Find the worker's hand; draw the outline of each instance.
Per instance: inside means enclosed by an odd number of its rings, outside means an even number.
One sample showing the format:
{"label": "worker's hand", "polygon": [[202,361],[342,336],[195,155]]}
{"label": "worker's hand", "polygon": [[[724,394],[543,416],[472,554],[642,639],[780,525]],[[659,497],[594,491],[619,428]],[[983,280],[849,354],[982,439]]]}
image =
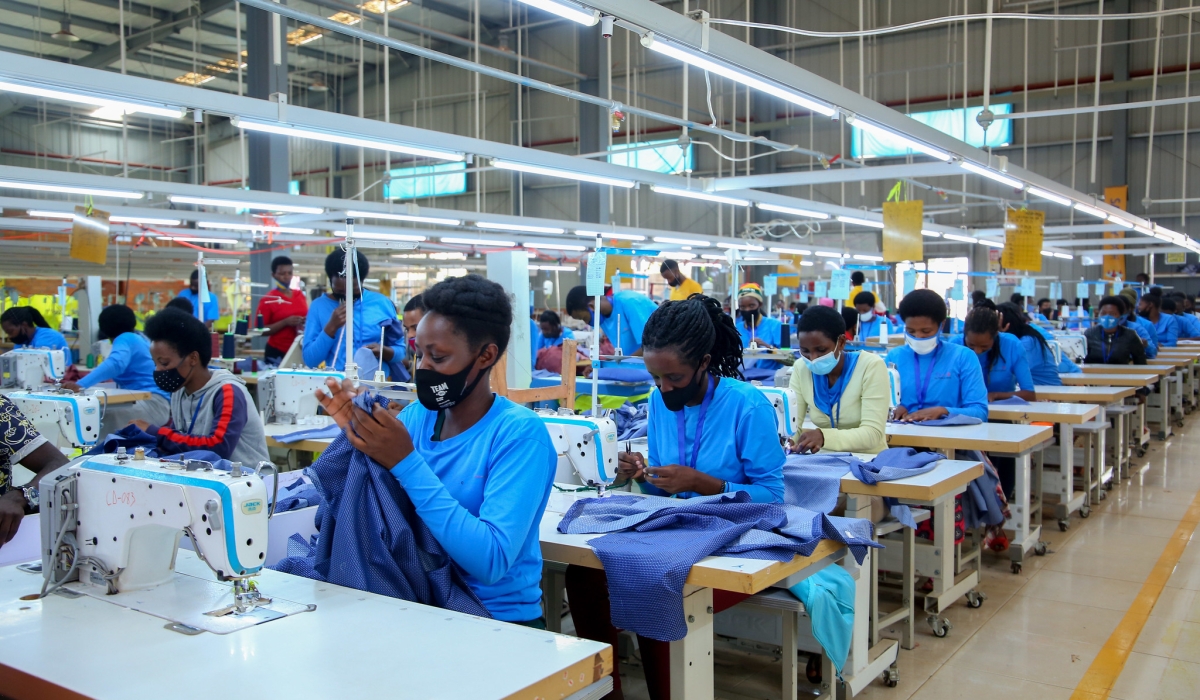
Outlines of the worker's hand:
{"label": "worker's hand", "polygon": [[793,452],[799,454],[816,453],[824,446],[824,436],[822,431],[818,429],[802,432],[798,441],[793,446]]}
{"label": "worker's hand", "polygon": [[151,426],[146,420],[136,419],[132,420],[130,424],[134,425],[144,432],[148,432]]}
{"label": "worker's hand", "polygon": [[1012,397],[1016,394],[1013,392],[988,392],[988,401],[991,402],[1004,400]]}
{"label": "worker's hand", "polygon": [[83,388],[77,383],[73,381],[64,381],[59,384],[64,389],[78,393],[83,391]]}
{"label": "worker's hand", "polygon": [[907,409],[902,405],[896,405],[892,410],[892,419],[896,421],[900,421],[905,419],[908,413]]}
{"label": "worker's hand", "polygon": [[370,457],[386,469],[390,469],[398,464],[413,452],[414,448],[410,435],[402,422],[385,408],[379,405],[373,405],[371,414],[353,405],[353,418],[345,434],[354,447]]}
{"label": "worker's hand", "polygon": [[[391,362],[395,354],[394,349],[383,345],[381,362]],[[372,343],[365,346],[364,347],[372,352],[373,356],[380,357],[380,345],[377,343]]]}
{"label": "worker's hand", "polygon": [[687,467],[675,465],[670,466],[648,467],[644,470],[648,483],[668,493],[695,492],[704,495],[714,495],[723,491],[723,482],[698,470]]}
{"label": "worker's hand", "polygon": [[26,503],[22,491],[14,488],[7,492],[4,496],[0,497],[0,546],[2,546],[13,538],[16,534],[22,519],[25,515],[25,507]]}
{"label": "worker's hand", "polygon": [[346,317],[346,306],[343,304],[334,310],[326,324],[324,330],[325,334],[332,338],[336,338],[338,331],[344,326]]}
{"label": "worker's hand", "polygon": [[644,470],[646,466],[643,456],[639,453],[631,452],[618,452],[618,467],[616,476],[618,480],[626,481],[631,479],[640,481],[645,479]]}
{"label": "worker's hand", "polygon": [[[285,321],[286,325],[292,327],[298,327],[303,326],[306,320],[306,317],[298,315],[289,316]],[[343,312],[343,323],[344,321],[344,310]]]}
{"label": "worker's hand", "polygon": [[339,381],[335,378],[330,377],[325,380],[325,388],[316,389],[314,394],[327,415],[331,416],[337,425],[344,430],[351,423],[353,400],[360,391],[350,379]]}
{"label": "worker's hand", "polygon": [[941,418],[949,414],[947,409],[943,407],[930,407],[913,412],[902,418],[906,422],[919,422]]}

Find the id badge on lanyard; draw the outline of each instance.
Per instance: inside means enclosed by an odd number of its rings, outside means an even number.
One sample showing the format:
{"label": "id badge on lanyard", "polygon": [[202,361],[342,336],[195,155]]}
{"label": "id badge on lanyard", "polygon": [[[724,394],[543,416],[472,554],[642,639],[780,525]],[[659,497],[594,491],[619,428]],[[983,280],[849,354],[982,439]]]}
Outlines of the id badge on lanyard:
{"label": "id badge on lanyard", "polygon": [[698,453],[706,415],[713,393],[713,380],[710,373],[704,397],[699,412],[696,431],[693,443],[690,462],[685,462],[686,444],[685,431],[686,427],[685,410],[681,410],[676,413],[677,423],[678,456],[681,464],[695,469],[698,459]]}
{"label": "id badge on lanyard", "polygon": [[918,380],[917,389],[917,410],[925,408],[925,401],[928,387],[932,377],[933,371],[941,345],[939,343],[938,347],[933,351],[929,368],[925,375],[924,380],[920,382],[920,360],[921,356],[917,355],[915,360],[916,378]]}

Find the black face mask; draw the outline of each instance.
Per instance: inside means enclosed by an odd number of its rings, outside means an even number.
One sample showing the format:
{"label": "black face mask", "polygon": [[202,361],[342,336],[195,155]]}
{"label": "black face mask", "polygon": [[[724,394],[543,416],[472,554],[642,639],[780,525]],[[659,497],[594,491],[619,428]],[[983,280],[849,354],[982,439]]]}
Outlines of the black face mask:
{"label": "black face mask", "polygon": [[484,368],[470,385],[466,385],[466,380],[475,362],[474,360],[461,371],[452,375],[443,374],[431,369],[417,369],[414,375],[418,398],[422,406],[432,411],[439,411],[451,408],[471,393],[486,374],[491,370],[491,366]]}
{"label": "black face mask", "polygon": [[153,373],[153,379],[158,388],[169,394],[173,393],[183,387],[186,382],[191,376],[185,377],[180,374],[177,366],[169,369],[161,370],[155,370]]}
{"label": "black face mask", "polygon": [[30,345],[33,341],[33,333],[23,333],[21,334],[12,336],[11,339],[14,345]]}
{"label": "black face mask", "polygon": [[748,326],[754,326],[760,313],[756,308],[755,310],[743,310],[739,311],[745,325]]}
{"label": "black face mask", "polygon": [[662,399],[669,411],[676,412],[683,410],[686,405],[695,398],[696,395],[700,390],[702,382],[707,373],[697,371],[692,380],[687,386],[666,391],[660,391]]}
{"label": "black face mask", "polygon": [[1150,315],[1150,311],[1148,310],[1137,311],[1137,315],[1143,318],[1148,319]]}

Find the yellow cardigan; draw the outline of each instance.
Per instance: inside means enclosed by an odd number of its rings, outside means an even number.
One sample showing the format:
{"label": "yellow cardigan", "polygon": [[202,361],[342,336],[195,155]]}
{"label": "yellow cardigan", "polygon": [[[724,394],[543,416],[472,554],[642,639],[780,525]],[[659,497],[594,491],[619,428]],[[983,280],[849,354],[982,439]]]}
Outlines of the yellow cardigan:
{"label": "yellow cardigan", "polygon": [[[816,407],[813,397],[813,376],[801,360],[794,365],[790,386],[799,399],[798,414],[802,420],[806,415],[824,434],[824,450],[876,454],[887,448],[885,430],[890,404],[890,383],[884,359],[875,354],[860,350],[858,360],[840,401],[838,429],[833,429],[831,419]],[[815,377],[819,381],[827,381],[826,377]],[[798,440],[799,433],[793,439]]]}

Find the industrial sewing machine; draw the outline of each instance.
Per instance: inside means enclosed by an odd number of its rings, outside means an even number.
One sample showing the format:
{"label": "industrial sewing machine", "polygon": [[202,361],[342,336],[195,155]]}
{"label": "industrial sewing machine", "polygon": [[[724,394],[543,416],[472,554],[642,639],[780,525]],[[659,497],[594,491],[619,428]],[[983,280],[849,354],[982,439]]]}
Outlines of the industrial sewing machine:
{"label": "industrial sewing machine", "polygon": [[34,348],[19,348],[0,355],[0,372],[3,377],[0,384],[3,388],[11,388],[31,390],[62,380],[67,366],[67,351],[62,349]]}
{"label": "industrial sewing machine", "polygon": [[[273,601],[260,595],[250,578],[261,572],[268,542],[267,492],[258,470],[243,470],[237,462],[229,472],[200,461],[169,461],[143,457],[140,448],[133,456],[122,453],[80,457],[41,479],[41,536],[43,595],[64,586],[70,594],[91,596],[184,623],[186,634],[202,628],[220,633],[290,614],[271,609],[239,623],[236,616],[250,614]],[[195,551],[221,582],[233,582],[232,599],[228,587],[175,571],[178,545],[185,533],[192,541]],[[207,626],[204,621],[229,615],[232,619]],[[208,609],[227,600],[233,604],[213,610]],[[122,598],[119,594],[135,591],[139,594]],[[258,468],[275,468],[267,462]]]}
{"label": "industrial sewing machine", "polygon": [[317,415],[319,405],[314,392],[318,389],[325,387],[325,379],[332,377],[342,381],[345,377],[344,372],[304,369],[280,369],[261,374],[259,380],[259,397],[260,405],[266,414],[266,423],[295,424],[301,419]]}
{"label": "industrial sewing machine", "polygon": [[781,443],[789,439],[799,431],[801,417],[797,414],[798,398],[793,390],[784,385],[782,389],[777,386],[764,386],[756,382],[754,386],[763,393],[774,408],[777,420],[777,431]]}
{"label": "industrial sewing machine", "polygon": [[1053,350],[1057,345],[1056,362],[1060,362],[1064,356],[1076,364],[1084,362],[1087,355],[1087,342],[1085,336],[1080,333],[1073,333],[1053,332],[1054,339],[1050,344]]}
{"label": "industrial sewing machine", "polygon": [[612,484],[616,479],[618,445],[616,424],[609,418],[573,415],[567,410],[561,413],[541,409],[538,413],[547,429],[559,458],[559,468],[554,481],[565,482],[577,481],[583,485],[596,487],[602,497],[605,488]]}
{"label": "industrial sewing machine", "polygon": [[100,400],[95,396],[49,390],[37,391],[11,391],[7,396],[34,425],[41,434],[60,449],[87,448],[94,446],[99,437],[102,416]]}

